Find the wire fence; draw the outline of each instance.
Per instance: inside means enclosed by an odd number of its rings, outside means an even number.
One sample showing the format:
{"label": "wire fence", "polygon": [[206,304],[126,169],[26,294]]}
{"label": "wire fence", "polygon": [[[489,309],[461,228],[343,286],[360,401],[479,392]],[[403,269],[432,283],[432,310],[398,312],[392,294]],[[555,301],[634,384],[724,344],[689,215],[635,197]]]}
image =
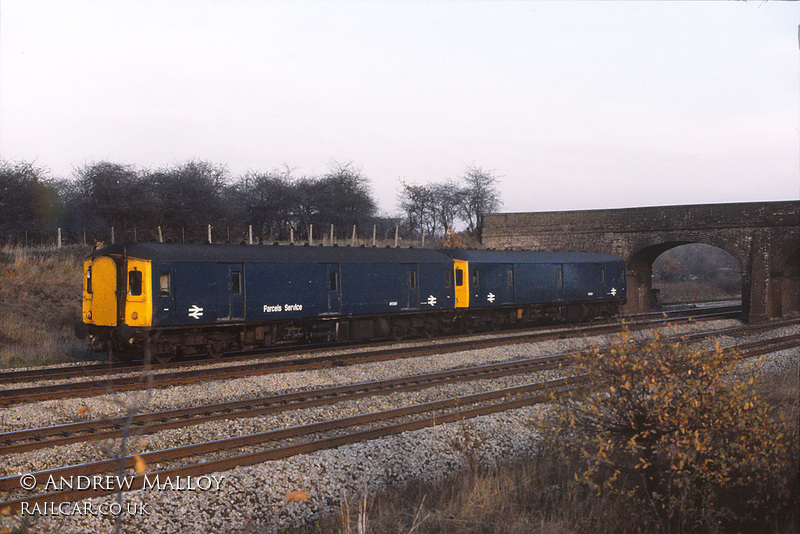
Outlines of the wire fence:
{"label": "wire fence", "polygon": [[210,224],[203,229],[204,239],[196,239],[200,232],[193,228],[191,232],[182,227],[179,234],[173,228],[169,233],[159,226],[153,231],[142,231],[135,228],[119,232],[113,226],[105,232],[92,232],[85,229],[77,236],[73,233],[67,234],[59,227],[52,235],[40,234],[29,237],[27,233],[14,240],[10,235],[5,244],[6,248],[60,248],[67,245],[95,246],[128,241],[136,241],[178,243],[233,243],[253,245],[274,244],[295,244],[315,246],[392,247],[436,248],[442,245],[444,238],[440,236],[429,238],[423,229],[419,237],[411,238],[402,236],[400,224],[389,229],[383,228],[379,231],[378,225],[373,225],[371,229],[361,229],[354,225],[348,233],[338,232],[333,224],[321,227],[311,224],[296,236],[294,229],[290,229],[289,234],[281,239],[274,239],[270,236],[265,237],[255,234],[251,224],[245,229],[228,227],[218,228]]}

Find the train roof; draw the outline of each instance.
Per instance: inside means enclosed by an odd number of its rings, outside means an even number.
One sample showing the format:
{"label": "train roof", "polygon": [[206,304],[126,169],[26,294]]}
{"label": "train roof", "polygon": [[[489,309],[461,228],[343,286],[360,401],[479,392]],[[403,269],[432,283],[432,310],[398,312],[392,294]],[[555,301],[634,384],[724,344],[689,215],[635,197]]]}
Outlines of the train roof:
{"label": "train roof", "polygon": [[471,263],[597,263],[620,262],[624,260],[614,255],[605,253],[575,252],[532,251],[520,250],[488,250],[466,249],[454,249],[442,251],[453,259],[467,261]]}
{"label": "train roof", "polygon": [[166,261],[252,262],[367,262],[412,263],[449,263],[451,259],[440,252],[429,249],[334,246],[282,245],[192,244],[173,244],[150,242],[125,242],[105,246],[95,251],[93,255],[125,255],[140,259]]}

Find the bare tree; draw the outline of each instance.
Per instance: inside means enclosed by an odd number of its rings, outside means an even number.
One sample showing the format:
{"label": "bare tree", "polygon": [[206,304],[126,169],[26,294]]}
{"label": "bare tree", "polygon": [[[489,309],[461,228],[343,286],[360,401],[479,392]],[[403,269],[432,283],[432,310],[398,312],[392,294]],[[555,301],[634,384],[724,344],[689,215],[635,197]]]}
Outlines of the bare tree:
{"label": "bare tree", "polygon": [[477,237],[481,237],[484,215],[497,210],[503,205],[497,187],[499,180],[494,171],[487,171],[479,167],[469,166],[463,178],[465,185],[461,202],[460,214],[467,224],[468,231]]}
{"label": "bare tree", "polygon": [[401,189],[397,199],[404,216],[411,237],[421,232],[423,228],[427,228],[431,225],[432,215],[432,207],[431,209],[432,197],[431,191],[428,186],[413,184],[409,184],[401,180]]}

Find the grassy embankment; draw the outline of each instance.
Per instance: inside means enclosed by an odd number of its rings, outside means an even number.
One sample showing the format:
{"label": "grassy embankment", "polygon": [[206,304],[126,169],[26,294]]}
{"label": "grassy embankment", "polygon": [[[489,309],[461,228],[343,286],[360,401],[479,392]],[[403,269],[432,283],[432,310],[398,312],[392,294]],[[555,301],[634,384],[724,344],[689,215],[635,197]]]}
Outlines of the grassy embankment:
{"label": "grassy embankment", "polygon": [[70,246],[59,249],[7,248],[0,250],[0,368],[42,365],[87,358],[86,343],[75,338],[74,324],[81,316],[82,260],[91,252],[88,247]]}

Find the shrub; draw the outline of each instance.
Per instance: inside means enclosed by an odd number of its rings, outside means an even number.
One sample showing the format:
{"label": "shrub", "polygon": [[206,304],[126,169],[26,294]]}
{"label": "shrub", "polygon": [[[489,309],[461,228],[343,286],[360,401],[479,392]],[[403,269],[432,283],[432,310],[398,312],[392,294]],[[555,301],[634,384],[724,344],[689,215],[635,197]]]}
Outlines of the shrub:
{"label": "shrub", "polygon": [[736,375],[736,358],[717,347],[713,350],[696,349],[685,342],[664,340],[655,332],[637,343],[627,331],[606,350],[597,349],[577,359],[577,369],[597,379],[590,393],[563,401],[549,417],[540,421],[548,446],[568,457],[581,457],[581,467],[575,474],[576,481],[599,494],[614,496],[628,507],[631,530],[679,532],[746,530],[778,522],[792,513],[792,503],[797,501],[797,430],[758,397],[752,387],[753,379],[745,380]]}

